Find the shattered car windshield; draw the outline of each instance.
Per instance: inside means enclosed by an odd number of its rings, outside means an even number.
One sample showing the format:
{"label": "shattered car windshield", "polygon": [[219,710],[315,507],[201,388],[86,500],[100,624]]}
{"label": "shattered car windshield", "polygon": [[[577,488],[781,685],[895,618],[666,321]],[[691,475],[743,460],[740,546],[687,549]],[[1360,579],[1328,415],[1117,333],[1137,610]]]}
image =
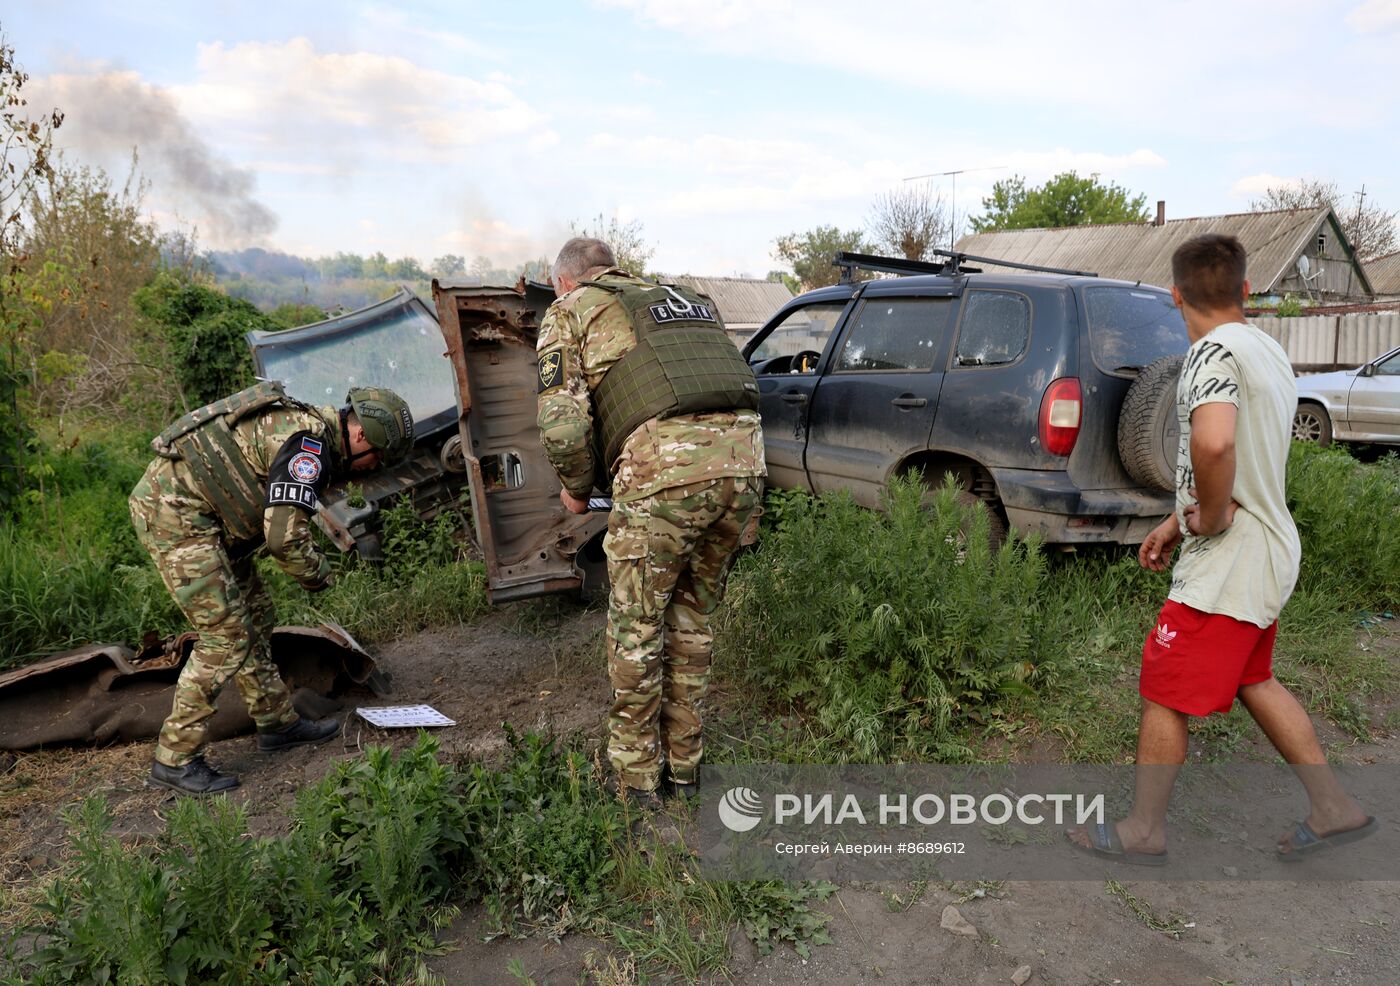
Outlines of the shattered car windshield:
{"label": "shattered car windshield", "polygon": [[433,313],[416,295],[403,290],[386,302],[319,323],[281,332],[254,332],[249,335],[259,376],[283,381],[288,393],[306,403],[340,405],[352,386],[382,386],[394,390],[409,404],[421,435],[455,421],[455,386],[451,364],[444,356],[445,343]]}

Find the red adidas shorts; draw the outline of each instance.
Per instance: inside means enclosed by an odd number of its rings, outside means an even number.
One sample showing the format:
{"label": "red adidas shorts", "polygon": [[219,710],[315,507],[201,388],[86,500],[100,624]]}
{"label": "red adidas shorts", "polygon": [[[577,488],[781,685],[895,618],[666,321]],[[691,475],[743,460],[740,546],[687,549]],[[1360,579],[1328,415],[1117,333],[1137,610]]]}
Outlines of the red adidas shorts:
{"label": "red adidas shorts", "polygon": [[1206,613],[1168,599],[1144,645],[1139,690],[1144,698],[1182,713],[1199,716],[1231,710],[1239,687],[1268,680],[1272,675],[1272,654],[1277,631],[1277,620],[1266,629],[1225,615]]}

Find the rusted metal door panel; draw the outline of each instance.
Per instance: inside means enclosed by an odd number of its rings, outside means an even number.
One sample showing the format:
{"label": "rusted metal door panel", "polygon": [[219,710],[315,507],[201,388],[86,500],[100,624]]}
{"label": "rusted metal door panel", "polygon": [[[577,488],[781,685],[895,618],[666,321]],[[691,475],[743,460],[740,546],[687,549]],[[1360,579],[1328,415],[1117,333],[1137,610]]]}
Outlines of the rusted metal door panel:
{"label": "rusted metal door panel", "polygon": [[476,534],[487,568],[488,594],[493,602],[583,588],[585,571],[594,572],[579,556],[583,548],[606,530],[607,515],[598,511],[578,516],[565,511],[558,500],[560,485],[541,445],[536,420],[536,342],[539,320],[554,295],[542,286],[520,283],[515,289],[453,286],[432,282],[439,320],[453,365],[459,396],[459,427],[465,451]]}

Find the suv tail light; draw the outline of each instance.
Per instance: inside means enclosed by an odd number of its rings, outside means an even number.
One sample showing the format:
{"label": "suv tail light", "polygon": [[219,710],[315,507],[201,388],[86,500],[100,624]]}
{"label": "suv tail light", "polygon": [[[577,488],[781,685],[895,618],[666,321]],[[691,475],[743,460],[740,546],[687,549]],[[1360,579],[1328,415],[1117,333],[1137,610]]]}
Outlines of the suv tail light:
{"label": "suv tail light", "polygon": [[1077,378],[1070,377],[1055,380],[1047,387],[1042,400],[1039,417],[1039,435],[1042,446],[1049,454],[1060,456],[1068,456],[1074,448],[1080,429],[1082,417],[1082,400],[1080,384]]}

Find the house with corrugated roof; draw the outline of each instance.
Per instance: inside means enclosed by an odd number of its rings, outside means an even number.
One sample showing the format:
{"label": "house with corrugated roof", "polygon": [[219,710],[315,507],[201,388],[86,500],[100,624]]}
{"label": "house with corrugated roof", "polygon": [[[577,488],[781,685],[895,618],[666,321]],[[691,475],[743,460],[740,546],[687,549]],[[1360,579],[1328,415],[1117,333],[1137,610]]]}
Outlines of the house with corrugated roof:
{"label": "house with corrugated roof", "polygon": [[[1170,261],[1175,249],[1190,238],[1209,232],[1237,236],[1248,252],[1248,278],[1254,299],[1265,302],[1291,294],[1308,304],[1370,300],[1376,293],[1365,269],[1357,259],[1333,210],[1325,206],[1309,209],[1245,213],[1165,220],[1165,204],[1159,201],[1156,219],[1150,222],[989,231],[965,236],[955,245],[958,252],[1013,262],[1089,271],[1102,276],[1165,286],[1172,284]],[[978,263],[977,267],[990,271],[1000,269],[992,263]]]}
{"label": "house with corrugated roof", "polygon": [[794,296],[789,288],[781,282],[739,277],[705,277],[686,275],[675,276],[659,275],[655,278],[661,284],[675,284],[690,288],[711,298],[731,336],[740,346],[779,309]]}
{"label": "house with corrugated roof", "polygon": [[1400,250],[1368,261],[1364,265],[1367,276],[1376,295],[1380,297],[1400,298]]}

